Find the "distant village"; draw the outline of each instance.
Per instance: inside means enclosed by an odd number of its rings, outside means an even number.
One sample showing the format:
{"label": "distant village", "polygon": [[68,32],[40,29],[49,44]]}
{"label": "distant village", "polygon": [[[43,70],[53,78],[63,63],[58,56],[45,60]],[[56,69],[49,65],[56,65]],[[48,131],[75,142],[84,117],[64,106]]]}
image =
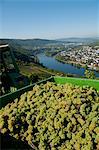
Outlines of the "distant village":
{"label": "distant village", "polygon": [[93,48],[90,46],[82,46],[81,48],[76,50],[75,48],[75,50],[71,48],[67,51],[60,51],[62,52],[58,53],[58,57],[59,56],[65,60],[68,60],[78,64],[82,66],[86,66],[91,69],[99,71],[99,47],[95,47]]}

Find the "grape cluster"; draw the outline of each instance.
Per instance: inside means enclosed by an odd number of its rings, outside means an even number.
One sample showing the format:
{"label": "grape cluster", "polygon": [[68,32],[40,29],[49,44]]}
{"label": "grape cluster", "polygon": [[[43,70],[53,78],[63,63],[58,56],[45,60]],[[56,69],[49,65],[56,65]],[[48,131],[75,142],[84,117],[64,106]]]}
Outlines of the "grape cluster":
{"label": "grape cluster", "polygon": [[32,90],[21,95],[19,99],[15,99],[14,102],[8,104],[0,110],[0,131],[4,134],[8,134],[16,138],[26,142],[34,149],[41,150],[99,150],[99,123],[98,119],[99,105],[99,91],[97,91],[91,87],[85,86],[81,87],[70,84],[66,84],[62,85],[60,84],[56,84],[52,82],[48,82],[45,84],[35,85]]}

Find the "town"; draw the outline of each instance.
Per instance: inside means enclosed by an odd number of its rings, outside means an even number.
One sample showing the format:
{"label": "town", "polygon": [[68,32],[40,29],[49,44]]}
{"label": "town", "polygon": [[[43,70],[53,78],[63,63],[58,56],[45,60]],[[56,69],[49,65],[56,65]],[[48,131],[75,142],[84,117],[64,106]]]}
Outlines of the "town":
{"label": "town", "polygon": [[68,48],[68,50],[66,51],[62,51],[57,54],[56,59],[64,62],[73,64],[84,67],[88,67],[90,69],[94,70],[99,71],[99,47],[95,46],[96,47],[88,46],[83,46],[85,45],[81,46],[78,48]]}

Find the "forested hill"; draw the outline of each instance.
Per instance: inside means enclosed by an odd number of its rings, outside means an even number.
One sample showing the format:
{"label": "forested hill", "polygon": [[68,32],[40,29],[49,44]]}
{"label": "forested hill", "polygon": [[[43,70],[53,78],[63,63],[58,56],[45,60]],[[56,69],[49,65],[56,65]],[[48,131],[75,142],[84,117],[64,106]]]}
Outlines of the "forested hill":
{"label": "forested hill", "polygon": [[34,47],[38,47],[36,46],[40,45],[44,46],[45,43],[50,43],[47,41],[51,41],[49,40],[41,40],[37,39],[33,40],[27,40],[13,39],[0,39],[0,45],[5,44],[9,44],[10,47],[13,51],[16,58],[16,59],[24,61],[28,62],[26,61],[31,62],[31,61],[37,63],[38,63],[38,61],[37,57],[33,55],[33,53]]}
{"label": "forested hill", "polygon": [[58,41],[53,40],[41,39],[24,39],[26,40],[18,39],[0,39],[0,44],[8,43],[10,45],[16,48],[20,48],[20,47],[25,49],[32,50],[33,50],[34,47],[43,47],[48,44],[55,44],[60,42]]}

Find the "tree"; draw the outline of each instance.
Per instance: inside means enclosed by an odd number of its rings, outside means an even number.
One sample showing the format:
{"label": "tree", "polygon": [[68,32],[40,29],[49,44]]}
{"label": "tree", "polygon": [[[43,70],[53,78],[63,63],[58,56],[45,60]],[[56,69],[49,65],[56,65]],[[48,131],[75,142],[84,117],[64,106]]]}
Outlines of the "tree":
{"label": "tree", "polygon": [[94,71],[86,70],[85,69],[85,73],[84,73],[86,78],[90,79],[94,79],[95,78],[95,74]]}
{"label": "tree", "polygon": [[84,67],[87,71],[88,67],[86,64]]}

